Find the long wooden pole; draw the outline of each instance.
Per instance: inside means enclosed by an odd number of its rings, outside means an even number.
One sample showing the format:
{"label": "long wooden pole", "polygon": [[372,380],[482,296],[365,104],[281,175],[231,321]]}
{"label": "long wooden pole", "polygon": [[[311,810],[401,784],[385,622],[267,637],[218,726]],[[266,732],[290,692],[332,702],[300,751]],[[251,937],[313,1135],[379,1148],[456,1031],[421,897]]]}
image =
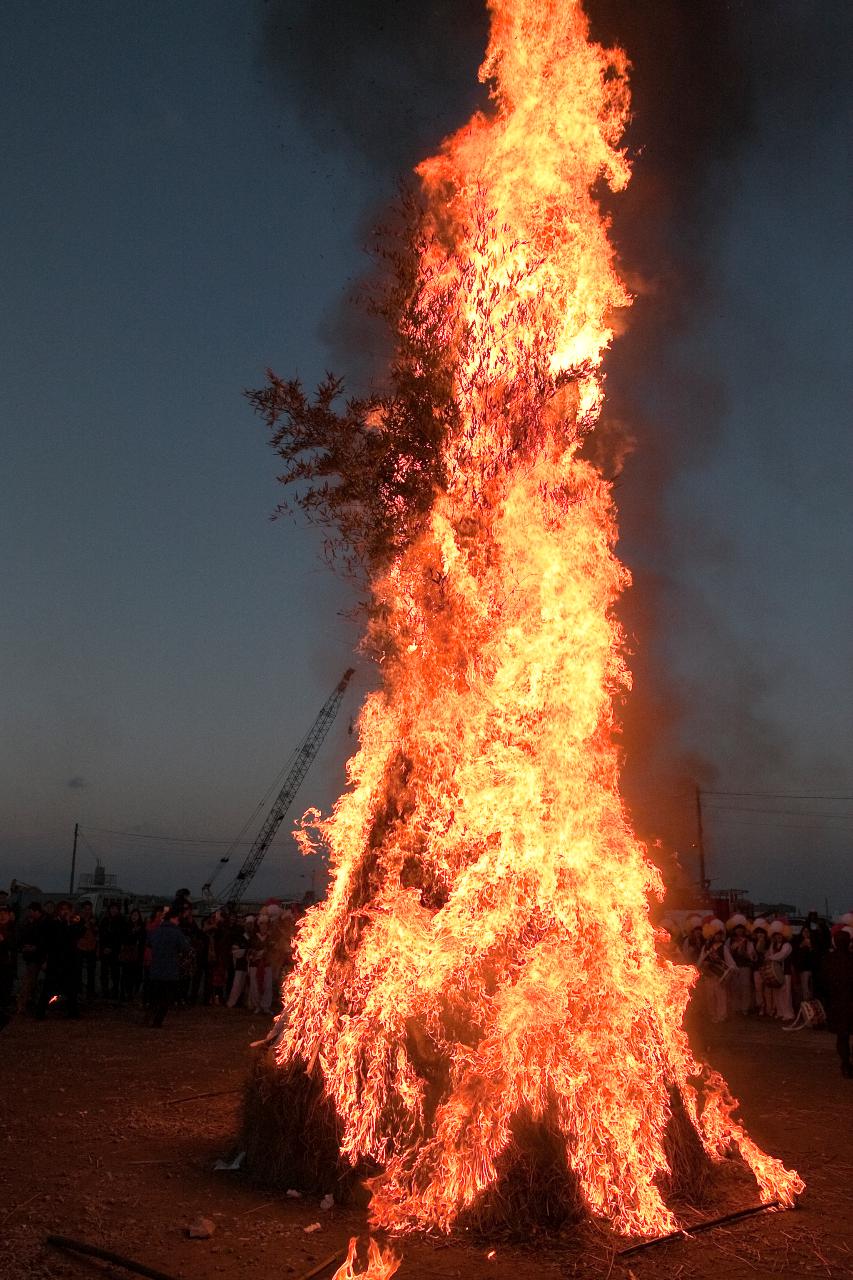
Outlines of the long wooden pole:
{"label": "long wooden pole", "polygon": [[55,1248],[71,1253],[86,1256],[121,1267],[151,1280],[178,1280],[173,1276],[119,1254],[88,1243],[57,1235],[47,1235],[44,1242]]}

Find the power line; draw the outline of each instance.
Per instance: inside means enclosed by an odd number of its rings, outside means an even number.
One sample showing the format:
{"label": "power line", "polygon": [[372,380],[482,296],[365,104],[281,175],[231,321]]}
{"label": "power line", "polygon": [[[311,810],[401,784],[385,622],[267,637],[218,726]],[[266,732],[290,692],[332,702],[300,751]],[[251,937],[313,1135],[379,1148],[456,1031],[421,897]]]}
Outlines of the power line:
{"label": "power line", "polygon": [[133,839],[175,843],[186,845],[217,846],[234,847],[238,845],[250,846],[253,842],[248,840],[237,840],[208,839],[193,837],[186,837],[171,835],[158,835],[93,827],[86,827],[87,831]]}
{"label": "power line", "polygon": [[826,820],[853,820],[853,813],[833,813],[818,811],[808,811],[792,809],[772,809],[750,806],[737,806],[719,805],[711,803],[705,806],[707,811],[722,813],[756,813],[774,816],[788,816]]}
{"label": "power line", "polygon": [[[821,833],[821,826],[807,818],[802,823],[787,817],[776,818],[769,816],[764,818],[758,817],[746,817],[740,818],[731,813],[721,813],[714,814],[713,830],[717,830],[717,824],[747,826],[757,829],[765,829],[770,826],[790,830],[806,831],[813,836]],[[835,829],[834,834],[846,836],[847,831]]]}
{"label": "power line", "polygon": [[815,793],[811,792],[803,793],[785,792],[777,793],[754,791],[730,791],[701,788],[702,796],[744,797],[749,798],[776,799],[793,799],[832,801],[836,800],[853,801],[853,794],[841,793]]}

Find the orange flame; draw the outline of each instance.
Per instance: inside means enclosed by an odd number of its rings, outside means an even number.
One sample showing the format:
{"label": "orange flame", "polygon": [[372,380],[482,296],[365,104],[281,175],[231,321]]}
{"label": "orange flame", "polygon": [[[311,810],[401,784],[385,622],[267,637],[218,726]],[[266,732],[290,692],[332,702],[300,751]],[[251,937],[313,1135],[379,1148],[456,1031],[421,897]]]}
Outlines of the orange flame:
{"label": "orange flame", "polygon": [[352,1237],[349,1242],[347,1257],[344,1263],[334,1274],[331,1280],[389,1280],[398,1271],[401,1261],[391,1250],[383,1251],[372,1238],[368,1242],[368,1260],[367,1269],[363,1271],[355,1269],[356,1265],[357,1237]]}
{"label": "orange flame", "polygon": [[629,303],[593,190],[602,180],[619,190],[630,176],[619,142],[629,110],[625,54],[592,43],[578,0],[490,0],[493,30],[482,72],[494,101],[418,169],[427,201],[418,286],[452,360],[458,424],[443,444],[446,484],[436,495],[425,529],[373,584],[372,637],[383,650],[383,688],[368,698],[359,719],[360,749],[349,765],[350,788],[326,821],[314,823],[330,851],[334,873],[329,898],[307,916],[298,939],[298,966],[285,990],[279,1062],[317,1068],[341,1121],[345,1157],[376,1164],[371,1221],[388,1230],[451,1226],[496,1181],[516,1117],[549,1118],[588,1208],[625,1233],[661,1233],[676,1226],[662,1191],[668,1169],[664,1139],[676,1094],[710,1157],[720,1159],[735,1147],[753,1172],[763,1199],[790,1203],[802,1187],[799,1177],[759,1150],[731,1115],[734,1105],[721,1078],[694,1060],[681,1025],[693,974],[657,955],[648,902],[662,894],[662,882],[630,828],[621,800],[613,700],[631,684],[613,606],[630,577],[613,552],[617,534],[610,484],[578,451],[603,402],[602,359],[613,335],[612,311]]}

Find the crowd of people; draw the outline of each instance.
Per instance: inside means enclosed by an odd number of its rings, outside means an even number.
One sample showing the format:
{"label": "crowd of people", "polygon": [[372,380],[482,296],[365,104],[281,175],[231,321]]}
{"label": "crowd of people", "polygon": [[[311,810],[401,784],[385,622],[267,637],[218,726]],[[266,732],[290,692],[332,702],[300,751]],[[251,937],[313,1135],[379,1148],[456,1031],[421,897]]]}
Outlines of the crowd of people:
{"label": "crowd of people", "polygon": [[0,893],[0,1028],[16,1013],[44,1019],[53,1006],[70,1018],[80,1018],[81,1006],[100,1000],[143,1007],[146,1022],[159,1027],[171,1005],[216,1005],[272,1014],[283,971],[292,964],[294,913],[272,898],[256,914],[239,915],[235,908],[215,909],[198,919],[187,890],[179,890],[173,901],[143,915],[139,909],[124,910],[112,902],[98,918],[90,901],[31,901],[17,921],[5,894]]}
{"label": "crowd of people", "polygon": [[[256,914],[239,915],[232,905],[197,918],[188,890],[182,888],[171,902],[144,914],[112,902],[98,918],[90,901],[30,901],[20,922],[0,890],[0,1029],[14,1013],[44,1019],[53,1005],[71,1019],[97,999],[142,1006],[146,1023],[157,1028],[173,1005],[215,1005],[272,1014],[283,974],[293,963],[295,909],[286,909],[277,898],[268,900]],[[853,1078],[850,1039],[853,1032],[853,912],[842,916],[832,927],[812,912],[797,928],[784,920],[734,914],[727,920],[695,914],[678,924],[670,918],[662,922],[669,957],[699,970],[696,1006],[713,1023],[749,1016],[779,1020],[788,1027],[828,1025],[836,1033],[843,1074]]]}
{"label": "crowd of people", "polygon": [[662,922],[669,939],[669,957],[698,969],[697,997],[701,1012],[714,1024],[739,1016],[777,1019],[789,1029],[827,1025],[836,1033],[842,1074],[853,1079],[850,1038],[853,1033],[853,912],[845,913],[832,927],[813,911],[795,928],[783,918],[749,920],[744,914],[733,914],[726,922],[713,916],[690,915],[681,927],[669,919]]}

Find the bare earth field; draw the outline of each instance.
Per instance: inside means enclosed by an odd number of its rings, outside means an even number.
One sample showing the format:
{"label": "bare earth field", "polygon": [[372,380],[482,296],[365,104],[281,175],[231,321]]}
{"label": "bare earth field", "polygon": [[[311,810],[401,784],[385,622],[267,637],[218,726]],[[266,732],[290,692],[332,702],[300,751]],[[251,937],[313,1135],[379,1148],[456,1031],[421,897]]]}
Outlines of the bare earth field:
{"label": "bare earth field", "polygon": [[[232,1152],[249,1042],[264,1034],[267,1023],[243,1013],[217,1009],[172,1013],[159,1033],[141,1026],[139,1012],[99,1007],[79,1022],[15,1020],[0,1037],[0,1277],[4,1280],[128,1275],[43,1247],[48,1232],[70,1236],[116,1251],[183,1280],[297,1280],[366,1230],[364,1212],[337,1208],[323,1213],[315,1202],[274,1197],[251,1185],[243,1172],[214,1172],[214,1160]],[[480,1280],[547,1280],[570,1277],[611,1277],[616,1280],[782,1277],[853,1277],[853,1082],[841,1078],[831,1036],[818,1032],[783,1033],[780,1027],[751,1021],[716,1030],[707,1052],[742,1102],[742,1113],[754,1139],[800,1171],[809,1186],[796,1211],[770,1214],[621,1259],[610,1237],[591,1230],[559,1241],[535,1237],[522,1246],[497,1242],[404,1240],[399,1280]],[[207,1240],[188,1240],[185,1228],[199,1214],[214,1221],[217,1231]],[[226,1090],[231,1093],[184,1102],[174,1100]],[[308,1235],[303,1228],[316,1221],[322,1228]]]}

